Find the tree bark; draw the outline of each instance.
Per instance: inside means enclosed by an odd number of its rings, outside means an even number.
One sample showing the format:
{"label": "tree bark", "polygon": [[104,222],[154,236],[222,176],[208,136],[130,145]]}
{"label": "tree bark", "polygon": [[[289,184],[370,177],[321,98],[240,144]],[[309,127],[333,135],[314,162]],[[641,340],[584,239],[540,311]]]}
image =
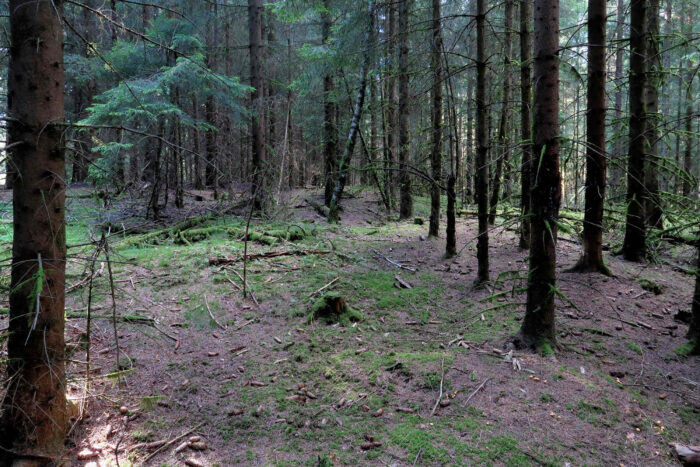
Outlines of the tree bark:
{"label": "tree bark", "polygon": [[14,219],[9,331],[7,345],[7,386],[0,413],[0,465],[23,465],[22,460],[45,465],[62,451],[67,421],[64,331],[64,300],[66,249],[65,240],[65,167],[63,127],[56,125],[64,120],[64,76],[62,16],[63,4],[62,0],[11,0],[9,4],[11,36],[8,88],[8,114],[13,119],[9,122],[8,141],[14,165],[13,207]]}
{"label": "tree bark", "polygon": [[[333,96],[334,83],[332,74],[329,70],[324,76],[323,81],[324,105],[324,114],[323,131],[324,143],[323,150],[324,158],[325,180],[324,202],[326,206],[330,206],[336,176],[337,164],[337,145],[336,116],[336,106]],[[325,47],[329,47],[328,42],[330,38],[331,29],[330,0],[324,0],[324,10],[322,14],[322,40]]]}
{"label": "tree bark", "polygon": [[487,162],[488,150],[487,106],[486,97],[486,75],[487,61],[485,46],[486,18],[486,0],[477,0],[477,14],[476,18],[477,34],[477,88],[476,92],[477,116],[477,154],[475,163],[476,179],[475,192],[476,190],[478,217],[478,229],[477,252],[478,266],[477,283],[483,283],[489,281],[488,220],[488,166]]}
{"label": "tree bark", "polygon": [[498,139],[500,152],[497,156],[495,175],[494,173],[490,205],[489,224],[493,225],[495,222],[497,207],[501,186],[501,180],[504,164],[510,157],[510,143],[508,139],[508,132],[510,116],[511,84],[511,61],[512,53],[511,32],[513,25],[513,0],[505,0],[504,39],[505,44],[504,55],[503,96]]}
{"label": "tree bark", "polygon": [[628,172],[627,209],[623,255],[626,260],[633,261],[641,261],[646,255],[646,225],[644,211],[644,176],[646,144],[646,107],[644,99],[645,81],[645,62],[647,58],[646,41],[646,19],[648,4],[648,0],[632,0],[630,6],[631,10],[630,31],[630,63],[629,96],[630,115],[629,126],[629,151]]}
{"label": "tree bark", "polygon": [[457,254],[456,243],[456,226],[455,211],[456,195],[455,190],[456,178],[456,174],[451,174],[448,179],[447,190],[447,215],[446,238],[446,250],[445,257],[449,258],[454,256]]}
{"label": "tree bark", "polygon": [[409,97],[408,52],[408,30],[409,0],[400,0],[399,7],[399,90],[398,119],[398,145],[400,188],[400,204],[399,215],[400,219],[410,218],[413,214],[413,203],[411,181],[409,166],[410,162],[410,147],[408,121],[409,105],[408,107]]}
{"label": "tree bark", "polygon": [[583,232],[583,256],[571,271],[584,272],[598,272],[609,275],[610,273],[603,260],[602,242],[603,238],[603,221],[606,180],[607,155],[605,150],[606,144],[606,20],[606,0],[588,0],[588,74],[586,126],[587,130],[586,145],[586,163],[585,208]]}
{"label": "tree bark", "polygon": [[645,75],[646,126],[645,183],[646,190],[645,205],[645,213],[647,224],[651,227],[663,229],[663,223],[661,203],[659,192],[659,161],[658,148],[659,128],[663,117],[659,113],[659,86],[663,78],[662,73],[658,41],[660,41],[659,17],[660,9],[660,0],[649,0],[649,6],[647,16],[647,57]]}
{"label": "tree bark", "polygon": [[[436,182],[442,178],[442,64],[441,53],[442,49],[441,26],[441,0],[432,0],[432,30],[431,53],[431,66],[433,73],[433,79],[431,91],[431,99],[432,103],[431,114],[432,131],[431,136],[431,159],[432,179]],[[431,200],[431,211],[429,225],[429,236],[438,236],[440,219],[440,189],[437,183],[433,183],[430,188]]]}
{"label": "tree bark", "polygon": [[531,78],[532,70],[531,60],[532,56],[532,43],[530,31],[532,16],[532,0],[521,0],[520,5],[520,61],[521,123],[522,155],[521,168],[521,206],[522,218],[520,232],[519,246],[523,249],[530,249],[530,195],[532,158],[531,125],[531,106],[532,84]]}
{"label": "tree bark", "polygon": [[253,210],[258,211],[262,210],[264,195],[264,165],[266,158],[264,114],[263,101],[263,81],[261,65],[262,55],[262,20],[263,0],[248,0],[249,24],[249,37],[251,85],[253,89],[251,99],[253,114],[251,121],[252,155],[252,178]]}
{"label": "tree bark", "polygon": [[687,336],[692,341],[694,341],[694,346],[692,352],[695,355],[700,355],[700,231],[696,240],[698,249],[697,253],[698,257],[695,274],[695,289],[693,299],[691,324]]}
{"label": "tree bark", "polygon": [[558,113],[559,93],[558,89],[559,67],[559,0],[535,0],[534,29],[534,110],[533,153],[538,158],[533,165],[536,169],[531,192],[532,229],[526,311],[516,343],[524,347],[539,348],[548,344],[552,346],[556,344],[554,308],[557,227],[561,197],[561,183],[559,167],[559,132]]}
{"label": "tree bark", "polygon": [[609,184],[614,196],[618,194],[620,185],[623,180],[623,168],[621,164],[620,159],[624,151],[624,138],[622,137],[623,125],[623,93],[621,84],[624,78],[624,47],[620,46],[625,37],[623,25],[624,23],[624,0],[618,0],[617,5],[617,27],[616,42],[618,43],[615,58],[615,81],[618,90],[615,94],[615,128],[614,132],[616,137],[613,153],[611,156],[612,166],[610,173],[611,175]]}

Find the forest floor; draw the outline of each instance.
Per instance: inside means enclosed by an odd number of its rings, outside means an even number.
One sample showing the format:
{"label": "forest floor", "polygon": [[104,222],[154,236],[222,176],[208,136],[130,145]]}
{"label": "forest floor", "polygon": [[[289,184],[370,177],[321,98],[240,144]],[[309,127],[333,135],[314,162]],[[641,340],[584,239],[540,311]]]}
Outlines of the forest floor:
{"label": "forest floor", "polygon": [[[557,348],[549,355],[503,350],[508,338],[517,333],[524,310],[527,252],[518,249],[516,225],[501,218],[490,234],[492,284],[474,290],[476,219],[468,212],[457,221],[459,256],[444,260],[444,238],[427,239],[428,199],[416,198],[416,215],[426,223],[387,221],[372,190],[352,190],[355,196],[345,201],[341,225],[331,226],[304,201],[308,196],[320,201],[320,191],[290,192],[272,220],[253,219],[251,231],[268,235],[250,243],[247,277],[252,296],[242,297],[244,206],[230,214],[150,236],[142,230],[143,200],[120,201],[105,208],[83,188],[69,192],[68,229],[69,256],[66,336],[69,350],[69,395],[79,409],[66,452],[66,465],[260,465],[640,465],[677,465],[668,443],[700,444],[700,365],[697,357],[684,357],[686,325],[673,319],[677,312],[691,308],[693,253],[689,247],[665,245],[657,251],[657,264],[633,264],[605,253],[614,277],[562,272],[577,261],[581,250],[574,237],[563,233],[558,246]],[[108,269],[97,262],[91,309],[89,387],[85,376],[88,287],[86,259],[93,255],[93,246],[82,246],[105,220],[114,228],[140,225],[140,233],[111,235],[110,249],[116,294],[116,311],[112,309]],[[313,302],[328,290],[338,293],[363,317],[356,322],[335,325],[309,319]],[[223,210],[232,201],[215,202],[204,192],[204,201],[187,200],[187,217]],[[7,257],[11,232],[7,192],[2,195],[0,242]],[[7,327],[7,308],[0,316],[0,330]],[[227,259],[224,263],[210,265],[210,258]]]}

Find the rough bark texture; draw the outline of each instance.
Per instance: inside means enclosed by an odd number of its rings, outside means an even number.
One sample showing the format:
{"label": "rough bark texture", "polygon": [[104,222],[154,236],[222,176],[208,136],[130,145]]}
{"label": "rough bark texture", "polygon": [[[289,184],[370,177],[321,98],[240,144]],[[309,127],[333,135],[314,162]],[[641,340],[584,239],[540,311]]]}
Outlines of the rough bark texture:
{"label": "rough bark texture", "polygon": [[254,89],[251,96],[253,110],[254,114],[251,120],[252,154],[252,166],[253,178],[252,189],[254,197],[254,210],[261,210],[264,196],[264,189],[262,185],[264,181],[263,166],[266,158],[263,98],[263,82],[261,66],[262,54],[262,20],[263,0],[248,0],[249,26],[251,85]]}
{"label": "rough bark texture", "polygon": [[531,207],[532,213],[531,226],[532,230],[526,312],[517,341],[521,346],[539,348],[547,343],[554,345],[556,341],[555,333],[554,304],[557,227],[561,197],[561,184],[559,166],[558,84],[559,72],[559,0],[535,0],[534,17],[534,110],[533,153],[537,159],[533,165],[536,169],[533,179]]}
{"label": "rough bark texture", "polygon": [[607,156],[605,151],[606,137],[605,125],[606,115],[606,0],[589,0],[588,25],[588,72],[586,124],[587,130],[586,143],[586,165],[585,208],[583,232],[583,256],[572,270],[582,272],[600,272],[608,275],[609,271],[604,264],[602,247],[603,233],[602,229],[606,183],[606,174]]}
{"label": "rough bark texture", "polygon": [[632,0],[630,6],[631,10],[630,33],[630,63],[629,96],[630,115],[629,126],[629,146],[627,208],[625,235],[623,247],[623,255],[625,259],[632,261],[641,261],[646,255],[646,234],[644,208],[644,199],[645,136],[646,108],[644,98],[645,61],[647,56],[645,35],[646,25],[646,13],[648,6],[648,0]]}
{"label": "rough bark texture", "polygon": [[409,0],[401,0],[399,4],[399,93],[398,116],[398,145],[400,184],[400,219],[410,218],[413,214],[413,203],[410,172],[409,168],[410,160],[410,151],[408,114],[409,90],[408,59],[408,28]]}
{"label": "rough bark texture", "polygon": [[[433,80],[431,92],[432,107],[431,112],[432,131],[431,136],[431,167],[433,180],[437,182],[441,179],[442,165],[442,68],[441,51],[442,47],[441,30],[441,0],[432,0],[432,31],[431,54],[431,66],[433,73]],[[434,182],[431,186],[431,210],[429,228],[429,236],[438,236],[440,219],[440,187]]]}
{"label": "rough bark texture", "polygon": [[13,119],[9,124],[8,138],[15,167],[13,194],[14,225],[7,374],[9,381],[2,404],[2,419],[0,423],[0,465],[25,462],[29,465],[44,465],[56,457],[63,448],[67,417],[64,359],[64,297],[66,252],[65,241],[65,162],[62,137],[63,127],[54,125],[64,120],[64,94],[63,34],[60,17],[63,7],[61,0],[11,0],[9,5],[11,34],[8,92],[8,114]]}
{"label": "rough bark texture", "polygon": [[521,204],[522,216],[519,247],[527,250],[530,246],[530,197],[532,152],[531,139],[531,104],[532,84],[531,77],[532,69],[531,65],[532,47],[530,30],[532,15],[532,0],[521,0],[520,5],[520,65],[521,116],[522,153],[521,174]]}
{"label": "rough bark texture", "polygon": [[488,232],[488,166],[487,162],[488,148],[487,108],[486,95],[486,74],[487,62],[485,44],[486,20],[486,0],[477,0],[477,15],[476,19],[477,29],[477,89],[476,93],[477,115],[477,154],[475,163],[476,179],[476,184],[475,188],[478,208],[478,234],[477,249],[478,269],[477,282],[480,283],[489,281]]}
{"label": "rough bark texture", "polygon": [[388,28],[387,55],[389,62],[389,74],[387,78],[386,101],[385,119],[386,123],[387,141],[385,155],[385,181],[386,191],[392,207],[395,207],[396,189],[397,137],[398,132],[397,105],[398,99],[395,73],[396,73],[396,56],[397,19],[398,15],[397,13],[396,2],[390,2],[388,6]]}
{"label": "rough bark texture", "polygon": [[[335,179],[335,172],[337,168],[337,134],[335,126],[336,116],[336,105],[333,99],[333,94],[334,84],[332,74],[328,71],[324,76],[323,81],[324,103],[324,121],[323,125],[324,143],[323,151],[324,155],[325,173],[325,184],[324,199],[326,207],[330,205]],[[331,19],[329,11],[330,7],[330,0],[324,0],[324,7],[325,11],[322,15],[322,37],[323,43],[326,47],[330,38],[331,26]]]}
{"label": "rough bark texture", "polygon": [[493,225],[495,221],[501,186],[501,181],[504,165],[510,158],[510,145],[508,134],[510,115],[511,87],[512,76],[511,75],[511,58],[512,52],[511,33],[513,22],[513,0],[505,0],[504,40],[505,44],[504,55],[503,96],[498,135],[499,149],[497,156],[495,173],[494,173],[490,205],[489,223]]}
{"label": "rough bark texture", "polygon": [[659,0],[649,0],[649,6],[647,16],[647,56],[645,76],[646,125],[645,174],[645,214],[647,223],[650,227],[663,228],[661,201],[659,194],[659,163],[658,146],[659,128],[663,117],[659,114],[659,87],[663,78],[659,50],[660,31],[659,22],[660,4]]}

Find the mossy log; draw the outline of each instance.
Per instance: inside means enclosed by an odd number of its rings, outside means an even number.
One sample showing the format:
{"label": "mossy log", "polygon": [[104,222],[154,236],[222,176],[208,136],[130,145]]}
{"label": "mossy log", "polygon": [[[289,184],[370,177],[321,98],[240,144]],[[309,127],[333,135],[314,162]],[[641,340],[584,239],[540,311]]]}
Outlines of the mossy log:
{"label": "mossy log", "polygon": [[336,292],[327,292],[315,301],[311,309],[311,319],[318,319],[327,324],[332,324],[339,323],[345,325],[362,320],[363,316],[361,312],[350,307],[343,296]]}

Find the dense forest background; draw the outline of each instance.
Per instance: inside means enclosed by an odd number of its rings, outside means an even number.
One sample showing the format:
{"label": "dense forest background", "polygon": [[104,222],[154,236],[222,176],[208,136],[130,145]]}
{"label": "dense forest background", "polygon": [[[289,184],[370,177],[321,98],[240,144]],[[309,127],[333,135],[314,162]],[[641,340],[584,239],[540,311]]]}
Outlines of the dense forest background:
{"label": "dense forest background", "polygon": [[191,465],[295,465],[388,464],[556,465],[586,462],[656,465],[698,461],[700,318],[700,190],[699,111],[700,29],[694,0],[501,0],[237,0],[12,0],[0,2],[0,184],[0,362],[4,374],[0,418],[0,463],[25,459],[37,465],[76,461],[136,466],[154,461]]}

